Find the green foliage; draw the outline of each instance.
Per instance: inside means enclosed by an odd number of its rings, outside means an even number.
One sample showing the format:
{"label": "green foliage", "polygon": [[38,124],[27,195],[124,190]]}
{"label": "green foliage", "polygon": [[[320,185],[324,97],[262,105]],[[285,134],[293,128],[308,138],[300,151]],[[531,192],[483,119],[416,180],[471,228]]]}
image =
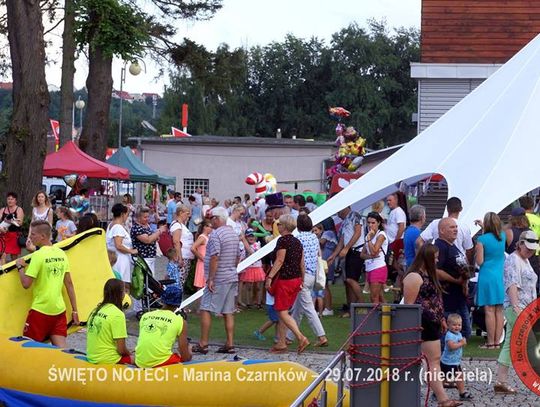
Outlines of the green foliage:
{"label": "green foliage", "polygon": [[189,103],[189,131],[193,134],[209,134],[239,136],[262,136],[273,137],[279,127],[285,137],[334,138],[335,123],[328,117],[328,106],[343,106],[353,113],[346,123],[360,130],[372,146],[386,146],[406,141],[415,135],[416,127],[411,121],[411,115],[416,109],[416,83],[409,75],[411,61],[419,61],[419,35],[416,30],[400,28],[390,33],[383,22],[369,21],[369,30],[365,30],[354,24],[334,34],[329,45],[315,38],[304,40],[288,35],[283,42],[275,42],[263,47],[231,50],[223,44],[214,53],[189,40],[172,50],[171,55],[178,68],[171,74],[171,85],[165,93],[163,114],[160,120],[160,130],[168,132],[167,127],[179,121],[181,103]]}
{"label": "green foliage", "polygon": [[150,40],[150,29],[149,22],[145,15],[130,5],[116,0],[79,0],[77,4],[78,9],[75,26],[75,38],[81,48],[87,45],[101,49],[105,56],[119,56],[123,59],[128,60],[140,56]]}

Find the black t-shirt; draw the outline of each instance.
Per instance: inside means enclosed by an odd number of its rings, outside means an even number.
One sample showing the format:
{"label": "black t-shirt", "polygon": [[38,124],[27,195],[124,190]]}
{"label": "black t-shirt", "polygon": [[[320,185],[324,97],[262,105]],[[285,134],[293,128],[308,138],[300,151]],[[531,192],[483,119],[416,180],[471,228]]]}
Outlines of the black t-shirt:
{"label": "black t-shirt", "polygon": [[[456,246],[441,239],[436,239],[434,244],[438,247],[439,253],[437,267],[453,277],[458,279],[460,276],[461,267],[456,260],[462,256],[460,251]],[[443,302],[445,312],[455,312],[462,304],[466,303],[466,298],[463,292],[462,285],[443,281],[441,281],[443,291]]]}

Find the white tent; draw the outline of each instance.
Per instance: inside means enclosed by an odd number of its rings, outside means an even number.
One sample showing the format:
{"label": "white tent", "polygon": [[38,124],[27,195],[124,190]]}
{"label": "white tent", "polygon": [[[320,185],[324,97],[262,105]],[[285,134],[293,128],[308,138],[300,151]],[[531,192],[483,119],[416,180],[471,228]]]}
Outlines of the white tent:
{"label": "white tent", "polygon": [[[483,83],[434,123],[394,154],[310,214],[314,225],[353,203],[357,207],[364,207],[396,190],[401,181],[412,184],[435,173],[443,174],[448,183],[448,196],[458,196],[462,201],[464,209],[459,218],[473,229],[473,219],[480,219],[488,211],[499,212],[519,197],[540,185],[540,180],[536,178],[540,157],[540,34]],[[254,261],[272,250],[275,244],[270,244],[239,264],[239,271]]]}

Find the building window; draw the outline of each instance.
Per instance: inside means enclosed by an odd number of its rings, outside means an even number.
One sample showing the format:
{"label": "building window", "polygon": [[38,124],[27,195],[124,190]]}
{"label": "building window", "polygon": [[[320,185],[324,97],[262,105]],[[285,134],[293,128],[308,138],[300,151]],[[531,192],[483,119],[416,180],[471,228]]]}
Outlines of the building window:
{"label": "building window", "polygon": [[191,195],[195,192],[197,188],[202,188],[200,189],[204,192],[209,192],[209,179],[202,179],[184,178],[183,196],[185,197],[189,197]]}

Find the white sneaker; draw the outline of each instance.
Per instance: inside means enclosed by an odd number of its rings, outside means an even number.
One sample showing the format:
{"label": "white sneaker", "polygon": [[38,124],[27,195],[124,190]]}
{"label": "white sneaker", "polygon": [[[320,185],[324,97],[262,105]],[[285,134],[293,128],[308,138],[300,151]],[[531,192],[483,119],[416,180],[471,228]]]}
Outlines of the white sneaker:
{"label": "white sneaker", "polygon": [[393,289],[393,285],[389,285],[391,286],[385,286],[384,288],[384,292],[388,292]]}
{"label": "white sneaker", "polygon": [[335,311],[331,310],[325,308],[322,312],[322,316],[333,316]]}

